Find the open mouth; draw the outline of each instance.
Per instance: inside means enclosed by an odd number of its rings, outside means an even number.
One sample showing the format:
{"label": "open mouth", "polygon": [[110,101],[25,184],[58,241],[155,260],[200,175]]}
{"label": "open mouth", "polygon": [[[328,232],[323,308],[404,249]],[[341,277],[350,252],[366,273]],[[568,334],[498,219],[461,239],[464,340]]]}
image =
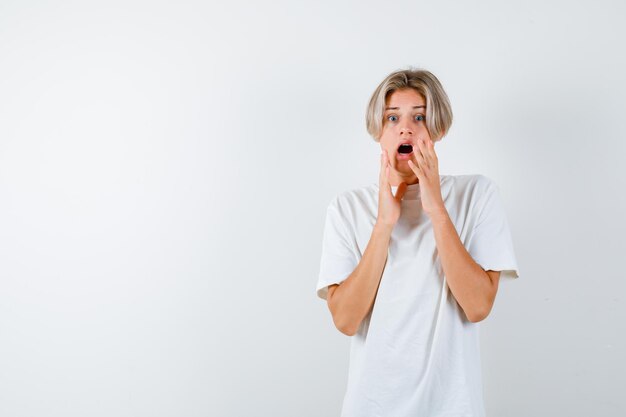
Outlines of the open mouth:
{"label": "open mouth", "polygon": [[412,145],[408,144],[401,144],[398,148],[398,153],[401,154],[409,154],[413,152],[413,148]]}

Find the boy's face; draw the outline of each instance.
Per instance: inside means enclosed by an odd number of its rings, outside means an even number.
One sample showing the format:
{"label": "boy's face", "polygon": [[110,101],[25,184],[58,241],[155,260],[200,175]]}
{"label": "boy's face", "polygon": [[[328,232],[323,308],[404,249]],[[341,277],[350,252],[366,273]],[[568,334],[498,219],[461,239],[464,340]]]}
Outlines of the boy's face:
{"label": "boy's face", "polygon": [[[394,91],[387,99],[383,119],[383,125],[382,134],[379,142],[382,150],[387,150],[391,166],[390,175],[390,183],[395,186],[402,182],[413,184],[418,182],[417,177],[408,164],[409,159],[416,163],[415,153],[420,152],[417,142],[418,137],[431,140],[430,135],[426,127],[425,117],[426,113],[426,103],[424,97],[413,88]],[[413,147],[411,153],[403,153],[399,151],[399,146],[405,142]]]}

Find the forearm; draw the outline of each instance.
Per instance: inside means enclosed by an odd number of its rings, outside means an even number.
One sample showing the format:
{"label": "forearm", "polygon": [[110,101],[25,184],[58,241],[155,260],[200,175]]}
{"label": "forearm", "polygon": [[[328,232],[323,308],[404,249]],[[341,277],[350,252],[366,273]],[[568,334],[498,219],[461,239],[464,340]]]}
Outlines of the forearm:
{"label": "forearm", "polygon": [[431,216],[438,253],[449,288],[470,321],[475,322],[482,320],[491,303],[489,299],[492,289],[491,280],[487,273],[475,262],[462,243],[446,209],[444,208]]}
{"label": "forearm", "polygon": [[355,334],[363,320],[373,305],[380,282],[387,258],[389,244],[393,226],[386,225],[377,223],[374,227],[370,239],[361,259],[352,274],[337,287],[330,298],[329,305],[336,326],[339,330],[348,335]]}

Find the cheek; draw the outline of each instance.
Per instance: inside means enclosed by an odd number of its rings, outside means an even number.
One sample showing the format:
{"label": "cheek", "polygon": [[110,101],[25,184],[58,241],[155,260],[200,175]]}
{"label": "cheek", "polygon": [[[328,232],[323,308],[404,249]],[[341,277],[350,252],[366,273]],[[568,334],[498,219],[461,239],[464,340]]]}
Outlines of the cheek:
{"label": "cheek", "polygon": [[387,138],[384,135],[380,138],[379,142],[381,149],[389,149],[389,142]]}
{"label": "cheek", "polygon": [[420,134],[425,135],[427,135],[429,139],[430,137],[429,132],[426,125],[424,124],[420,124],[419,129]]}
{"label": "cheek", "polygon": [[381,137],[380,142],[381,146],[385,148],[386,149],[390,149],[393,145],[394,141],[393,136],[388,132],[384,131]]}

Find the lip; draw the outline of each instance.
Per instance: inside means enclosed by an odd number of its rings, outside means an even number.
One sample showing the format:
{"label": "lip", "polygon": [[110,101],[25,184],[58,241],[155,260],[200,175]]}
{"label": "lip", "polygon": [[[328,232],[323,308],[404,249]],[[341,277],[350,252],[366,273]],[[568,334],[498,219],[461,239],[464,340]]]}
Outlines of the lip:
{"label": "lip", "polygon": [[398,148],[403,144],[408,144],[412,146],[414,150],[415,149],[415,145],[410,141],[406,140],[399,143],[398,144],[396,148],[396,159],[399,160],[408,160],[412,159],[414,151],[410,153],[406,154],[400,153],[398,152]]}
{"label": "lip", "polygon": [[413,152],[407,154],[397,153],[396,155],[396,159],[399,160],[408,160],[412,159],[413,155]]}

